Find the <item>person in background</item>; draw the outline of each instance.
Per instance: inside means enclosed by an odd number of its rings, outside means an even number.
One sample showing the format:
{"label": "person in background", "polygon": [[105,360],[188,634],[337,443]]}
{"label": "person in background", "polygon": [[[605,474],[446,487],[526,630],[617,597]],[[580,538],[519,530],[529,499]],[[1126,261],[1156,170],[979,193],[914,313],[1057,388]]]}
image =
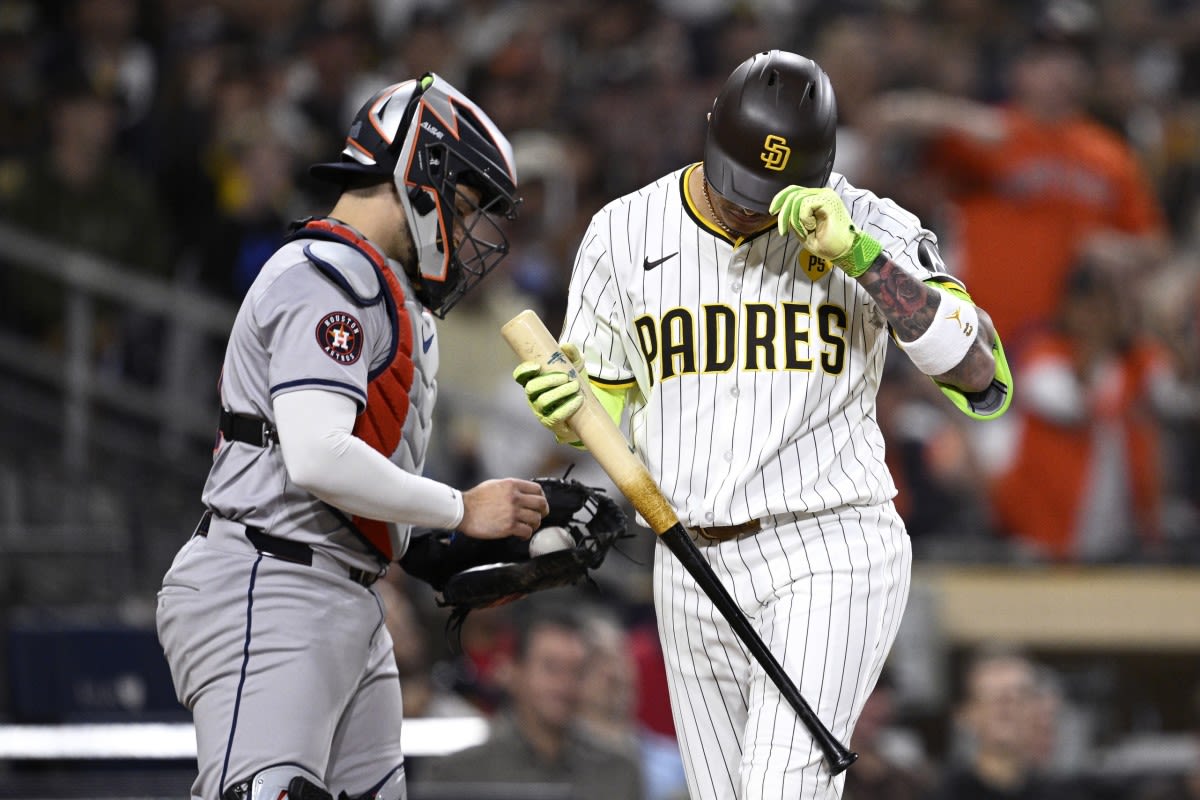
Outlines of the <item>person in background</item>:
{"label": "person in background", "polygon": [[[47,136],[40,154],[20,164],[0,192],[0,217],[32,234],[133,269],[147,277],[169,280],[173,277],[168,251],[171,231],[162,211],[162,199],[154,186],[118,152],[117,143],[123,99],[110,88],[98,85],[83,71],[67,66],[50,76],[54,92],[49,104]],[[152,383],[158,376],[160,332],[158,322],[133,311],[121,312],[106,302],[99,302],[90,332],[94,361],[101,371]],[[7,291],[22,299],[14,314],[0,322],[60,353],[66,345],[68,303],[60,284],[33,272],[18,271],[8,277]]]}
{"label": "person in background", "polygon": [[589,649],[576,614],[548,605],[536,608],[528,618],[517,625],[514,650],[504,676],[509,702],[492,720],[490,736],[485,743],[429,762],[424,780],[447,789],[453,784],[466,793],[470,784],[486,785],[494,791],[499,783],[556,788],[574,800],[640,800],[645,797],[639,764],[636,758],[584,732],[578,724]]}
{"label": "person in background", "polygon": [[1154,401],[1155,385],[1171,381],[1167,354],[1155,339],[1138,334],[1135,308],[1122,282],[1106,269],[1085,262],[1069,275],[1054,327],[1031,338],[1014,378],[1023,386],[1022,401],[1013,407],[1018,421],[1014,458],[996,477],[991,494],[999,526],[1035,558],[1065,561],[1105,561],[1154,552],[1162,545],[1161,515],[1162,493],[1159,421]]}
{"label": "person in background", "polygon": [[926,800],[1084,800],[1071,786],[1050,782],[1040,774],[1035,754],[1031,753],[1028,741],[1039,729],[1039,694],[1037,665],[1022,653],[1000,648],[987,648],[972,655],[962,673],[962,698],[955,711],[955,729],[968,737],[964,754],[954,754]]}
{"label": "person in background", "polygon": [[651,730],[636,717],[636,703],[639,692],[638,668],[628,632],[613,616],[599,609],[588,611],[583,629],[589,646],[589,656],[583,680],[580,720],[582,727],[595,737],[626,753],[639,762],[645,779],[647,800],[685,800],[687,796],[685,776],[677,742],[674,738]]}
{"label": "person in background", "polygon": [[1008,102],[1000,107],[926,90],[905,90],[882,95],[871,116],[878,141],[916,140],[921,165],[942,177],[942,186],[955,211],[956,243],[955,274],[967,282],[980,305],[987,308],[997,329],[1005,332],[1007,348],[1017,359],[1027,336],[1055,315],[1067,275],[1080,258],[1093,249],[1134,258],[1151,270],[1169,254],[1164,217],[1146,173],[1131,146],[1087,114],[1085,103],[1091,77],[1090,53],[1098,31],[1097,11],[1085,0],[1051,0],[1043,5],[1033,24],[1033,35],[1008,61]]}

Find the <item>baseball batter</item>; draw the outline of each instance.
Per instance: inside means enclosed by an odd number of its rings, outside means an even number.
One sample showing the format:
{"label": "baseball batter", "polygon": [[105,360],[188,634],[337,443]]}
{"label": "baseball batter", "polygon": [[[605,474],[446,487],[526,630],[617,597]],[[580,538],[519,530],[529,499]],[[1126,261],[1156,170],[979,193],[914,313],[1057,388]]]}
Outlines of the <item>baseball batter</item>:
{"label": "baseball batter", "polygon": [[[577,348],[594,390],[615,419],[627,409],[630,441],[734,598],[822,720],[846,742],[896,637],[909,589],[911,550],[904,526],[891,501],[897,490],[887,469],[875,406],[889,335],[966,413],[979,418],[998,416],[1008,405],[1010,380],[998,339],[987,316],[944,271],[934,236],[912,214],[832,173],[837,112],[831,82],[813,61],[791,53],[770,50],[747,59],[728,77],[711,110],[704,158],[606,206],[595,215],[576,255],[562,341]],[[683,567],[660,544],[655,560],[655,597],[677,731],[692,798],[839,798],[844,778],[832,776],[793,711]],[[563,421],[579,403],[577,383],[526,362],[514,374],[542,422],[569,442]]]}
{"label": "baseball batter", "polygon": [[440,77],[430,74],[380,90],[357,114],[339,162],[314,166],[313,175],[340,183],[343,191],[329,218],[305,220],[265,265],[242,303],[230,335],[220,383],[220,434],[203,496],[206,512],[165,576],[158,600],[157,627],[180,701],[194,713],[199,771],[191,796],[205,800],[260,798],[397,800],[406,796],[398,675],[375,581],[404,550],[412,524],[457,530],[477,538],[529,537],[548,509],[539,484],[513,479],[490,481],[464,492],[421,476],[435,401],[438,352],[434,316],[439,317],[501,260],[507,245],[492,217],[514,213],[516,180],[510,144],[481,109]]}

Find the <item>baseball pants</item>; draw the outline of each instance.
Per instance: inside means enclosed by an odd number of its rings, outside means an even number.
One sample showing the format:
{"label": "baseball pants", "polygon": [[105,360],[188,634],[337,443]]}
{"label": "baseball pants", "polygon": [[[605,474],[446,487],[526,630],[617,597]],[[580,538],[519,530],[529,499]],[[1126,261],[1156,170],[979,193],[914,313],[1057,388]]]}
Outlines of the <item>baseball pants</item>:
{"label": "baseball pants", "polygon": [[199,774],[191,790],[194,800],[217,800],[224,790],[275,764],[293,763],[322,778],[334,797],[343,789],[353,796],[366,791],[403,762],[400,741],[402,711],[400,683],[378,593],[353,582],[325,556],[317,553],[312,567],[258,554],[236,524],[215,520],[207,537],[192,537],[177,555],[158,594],[157,627],[180,702],[193,712],[197,741]]}
{"label": "baseball pants", "polygon": [[[699,548],[755,629],[819,717],[842,742],[847,743],[864,704],[877,681],[900,624],[910,586],[911,546],[901,520],[890,502],[879,506],[843,508],[834,512],[769,518],[757,534]],[[692,800],[834,800],[840,797],[845,776],[831,776],[822,760],[822,754],[785,699],[700,588],[662,543],[656,549],[654,589],[661,642],[665,656],[674,721]]]}

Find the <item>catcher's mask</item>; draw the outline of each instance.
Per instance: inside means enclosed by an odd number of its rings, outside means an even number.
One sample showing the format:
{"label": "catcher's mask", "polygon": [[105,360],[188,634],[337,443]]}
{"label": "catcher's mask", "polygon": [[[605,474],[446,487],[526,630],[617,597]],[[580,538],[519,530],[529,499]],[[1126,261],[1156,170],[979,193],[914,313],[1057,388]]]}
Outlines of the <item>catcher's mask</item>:
{"label": "catcher's mask", "polygon": [[[419,80],[409,80],[384,88],[362,105],[351,126],[339,161],[314,165],[309,172],[316,178],[346,186],[356,179],[393,178],[414,244],[418,263],[413,288],[418,299],[440,318],[508,254],[508,242],[496,217],[515,218],[518,201],[515,195],[517,180],[511,143],[476,104],[435,73],[427,73]],[[461,185],[480,191],[478,204],[469,194],[458,191]]]}
{"label": "catcher's mask", "polygon": [[790,52],[775,50],[759,53],[742,62],[725,81],[711,109],[704,152],[704,172],[714,191],[729,201],[751,211],[766,214],[774,194],[790,185],[824,188],[832,170],[836,142],[837,108],[830,78],[814,61]]}

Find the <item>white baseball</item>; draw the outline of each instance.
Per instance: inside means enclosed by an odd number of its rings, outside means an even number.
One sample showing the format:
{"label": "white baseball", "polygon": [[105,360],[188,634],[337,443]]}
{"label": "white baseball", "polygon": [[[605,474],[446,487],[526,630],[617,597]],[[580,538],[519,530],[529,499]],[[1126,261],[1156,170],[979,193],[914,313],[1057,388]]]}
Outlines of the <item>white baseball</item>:
{"label": "white baseball", "polygon": [[536,531],[532,536],[529,542],[530,557],[534,557],[569,548],[575,545],[573,537],[565,527],[549,526]]}

